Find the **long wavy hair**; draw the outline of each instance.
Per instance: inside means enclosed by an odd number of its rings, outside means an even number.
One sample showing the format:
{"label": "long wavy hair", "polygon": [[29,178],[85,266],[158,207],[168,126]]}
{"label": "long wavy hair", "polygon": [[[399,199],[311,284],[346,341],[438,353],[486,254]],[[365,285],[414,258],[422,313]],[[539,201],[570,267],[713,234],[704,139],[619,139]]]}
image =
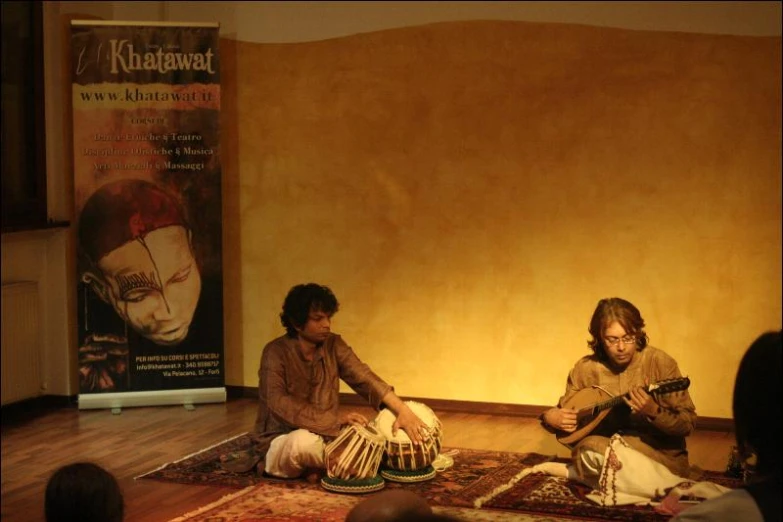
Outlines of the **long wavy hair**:
{"label": "long wavy hair", "polygon": [[294,338],[298,336],[297,328],[302,328],[307,321],[311,311],[321,311],[332,317],[339,309],[339,304],[334,294],[328,287],[314,283],[296,285],[291,288],[284,301],[280,317],[282,325],[286,328],[287,335]]}
{"label": "long wavy hair", "polygon": [[628,335],[632,335],[636,337],[637,350],[641,351],[648,345],[649,339],[644,329],[645,323],[639,310],[631,303],[621,298],[615,297],[602,299],[598,303],[590,321],[588,330],[592,337],[587,343],[599,360],[604,361],[608,360],[603,334],[606,329],[612,322],[617,321],[625,330]]}

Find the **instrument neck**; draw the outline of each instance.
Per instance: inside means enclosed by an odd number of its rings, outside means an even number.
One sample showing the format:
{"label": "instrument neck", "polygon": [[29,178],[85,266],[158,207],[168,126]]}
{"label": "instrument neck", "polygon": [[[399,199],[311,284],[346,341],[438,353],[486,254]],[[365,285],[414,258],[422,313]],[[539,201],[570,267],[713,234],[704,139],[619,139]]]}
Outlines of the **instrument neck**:
{"label": "instrument neck", "polygon": [[611,408],[624,402],[623,398],[627,396],[627,394],[623,394],[612,398],[597,404],[593,407],[593,411],[598,412]]}

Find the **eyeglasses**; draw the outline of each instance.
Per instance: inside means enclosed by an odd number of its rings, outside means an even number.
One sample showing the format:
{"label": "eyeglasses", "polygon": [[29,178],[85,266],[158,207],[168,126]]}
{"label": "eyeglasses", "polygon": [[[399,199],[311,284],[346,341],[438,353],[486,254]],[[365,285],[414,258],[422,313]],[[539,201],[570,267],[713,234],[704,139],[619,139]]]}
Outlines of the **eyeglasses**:
{"label": "eyeglasses", "polygon": [[621,342],[626,345],[630,345],[636,343],[636,336],[631,335],[627,335],[621,338],[615,337],[605,337],[604,339],[605,343],[609,346],[616,346]]}

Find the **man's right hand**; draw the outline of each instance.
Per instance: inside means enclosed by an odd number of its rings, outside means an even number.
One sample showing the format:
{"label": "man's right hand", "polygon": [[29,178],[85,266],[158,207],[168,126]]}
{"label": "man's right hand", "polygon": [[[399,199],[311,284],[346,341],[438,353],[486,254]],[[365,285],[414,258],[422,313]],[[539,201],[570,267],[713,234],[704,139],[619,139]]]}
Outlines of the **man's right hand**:
{"label": "man's right hand", "polygon": [[577,427],[577,414],[576,409],[569,409],[553,408],[544,413],[544,420],[551,427],[564,432],[571,433],[575,431]]}

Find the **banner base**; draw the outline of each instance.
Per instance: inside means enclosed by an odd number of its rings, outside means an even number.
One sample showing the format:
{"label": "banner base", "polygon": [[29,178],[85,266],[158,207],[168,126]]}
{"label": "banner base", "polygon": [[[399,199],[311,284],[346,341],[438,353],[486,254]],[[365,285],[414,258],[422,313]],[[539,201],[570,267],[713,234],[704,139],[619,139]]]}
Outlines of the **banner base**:
{"label": "banner base", "polygon": [[175,405],[183,405],[190,410],[194,404],[226,402],[226,387],[214,388],[190,389],[130,392],[94,394],[79,394],[78,399],[78,409],[115,409],[129,407]]}

